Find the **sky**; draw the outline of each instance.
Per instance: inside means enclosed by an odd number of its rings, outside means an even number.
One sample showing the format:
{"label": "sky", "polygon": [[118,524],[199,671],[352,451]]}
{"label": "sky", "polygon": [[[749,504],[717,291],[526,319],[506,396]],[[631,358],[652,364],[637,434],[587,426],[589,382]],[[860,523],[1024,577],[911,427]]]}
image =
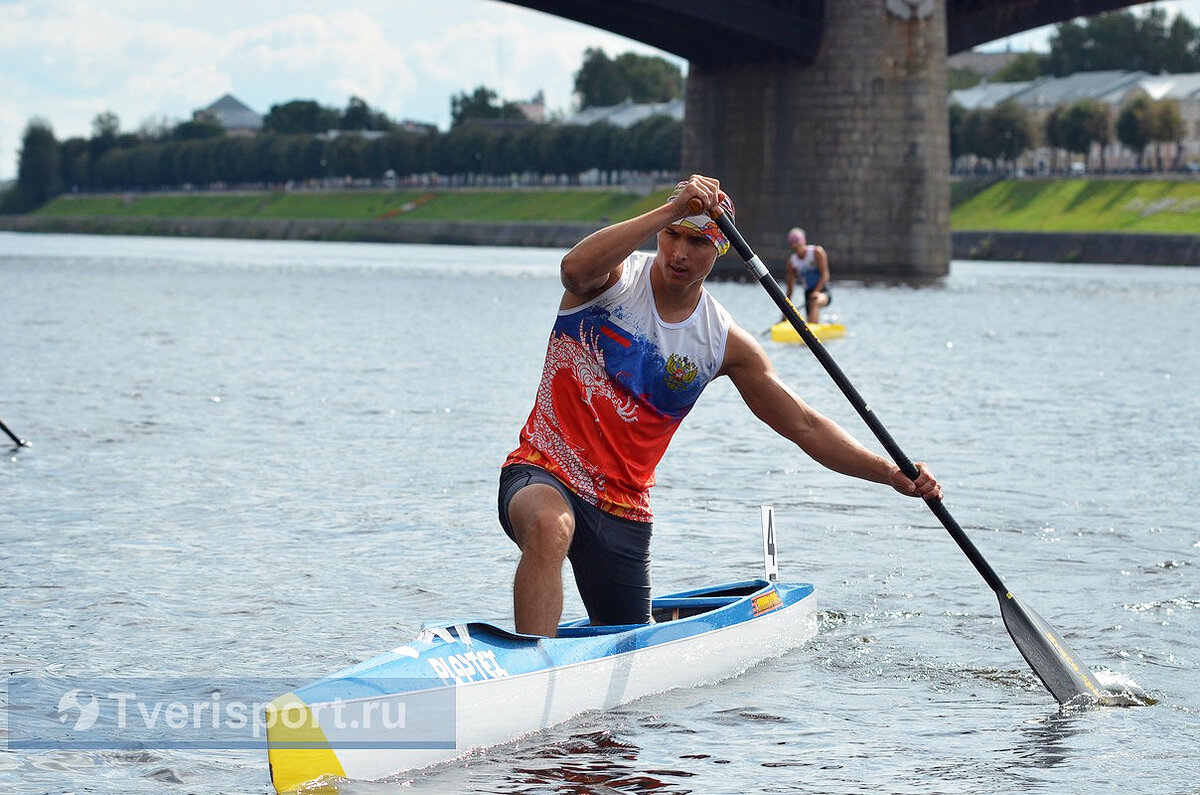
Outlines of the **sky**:
{"label": "sky", "polygon": [[[340,109],[355,95],[394,120],[413,120],[449,127],[451,97],[485,85],[505,100],[524,101],[543,91],[549,112],[570,112],[574,77],[588,47],[601,47],[610,57],[629,51],[666,57],[686,71],[686,62],[632,40],[498,0],[209,0],[197,4],[157,0],[0,0],[0,182],[15,178],[21,138],[31,118],[47,120],[58,139],[90,136],[95,115],[107,111],[117,114],[122,131],[135,131],[147,123],[177,123],[229,92],[260,113],[293,99],[309,99]],[[1051,27],[992,43],[980,49],[1047,50]],[[1200,25],[1200,0],[1155,3],[1173,16],[1180,11]]]}

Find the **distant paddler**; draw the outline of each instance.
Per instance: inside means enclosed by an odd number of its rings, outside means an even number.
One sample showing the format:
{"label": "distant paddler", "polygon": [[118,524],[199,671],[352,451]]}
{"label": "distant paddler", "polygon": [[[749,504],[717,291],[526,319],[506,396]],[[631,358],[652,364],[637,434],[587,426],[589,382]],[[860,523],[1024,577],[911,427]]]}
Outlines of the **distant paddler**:
{"label": "distant paddler", "polygon": [[815,324],[820,322],[819,316],[820,310],[831,302],[831,294],[829,290],[830,275],[826,251],[820,245],[808,244],[805,231],[801,228],[795,227],[789,231],[787,241],[792,250],[786,264],[786,296],[791,300],[796,282],[804,284],[805,303],[805,318],[808,323]]}

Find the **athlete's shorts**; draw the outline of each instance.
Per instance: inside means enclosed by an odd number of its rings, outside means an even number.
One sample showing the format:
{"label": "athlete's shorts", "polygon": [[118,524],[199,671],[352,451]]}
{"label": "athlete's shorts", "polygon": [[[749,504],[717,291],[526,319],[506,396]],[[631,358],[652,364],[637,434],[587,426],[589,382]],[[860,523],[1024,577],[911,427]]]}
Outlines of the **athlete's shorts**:
{"label": "athlete's shorts", "polygon": [[585,501],[560,481],[541,468],[525,464],[511,464],[501,469],[498,498],[499,519],[506,533],[516,541],[508,514],[508,506],[513,496],[521,489],[532,484],[544,484],[554,487],[561,493],[574,514],[575,528],[568,554],[578,589],[592,625],[642,624],[651,622],[650,549],[652,523],[634,521],[612,515]]}
{"label": "athlete's shorts", "polygon": [[[832,303],[832,293],[827,285],[822,291],[828,296],[827,306]],[[814,291],[808,288],[805,292],[805,305],[806,307]]]}

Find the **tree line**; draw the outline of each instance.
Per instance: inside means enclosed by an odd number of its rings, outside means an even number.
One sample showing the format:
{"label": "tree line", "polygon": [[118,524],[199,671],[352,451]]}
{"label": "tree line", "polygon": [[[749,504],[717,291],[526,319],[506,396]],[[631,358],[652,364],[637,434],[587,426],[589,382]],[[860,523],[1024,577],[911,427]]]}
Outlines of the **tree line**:
{"label": "tree line", "polygon": [[[1003,164],[1014,168],[1019,157],[1039,145],[1049,146],[1054,161],[1060,151],[1088,156],[1095,144],[1099,147],[1102,171],[1108,171],[1107,148],[1115,139],[1135,154],[1138,171],[1150,169],[1144,160],[1148,147],[1154,145],[1154,170],[1179,167],[1178,159],[1182,150],[1178,143],[1184,132],[1184,124],[1178,104],[1174,99],[1153,100],[1140,94],[1123,105],[1115,115],[1109,106],[1095,99],[1087,98],[1052,109],[1039,126],[1031,114],[1013,100],[1007,100],[989,109],[966,110],[954,103],[950,109],[950,138],[952,162],[968,154],[991,162],[993,173]],[[1163,143],[1174,143],[1176,162],[1166,163],[1161,155]],[[1051,173],[1060,171],[1057,161],[1047,164]]]}
{"label": "tree line", "polygon": [[[993,76],[993,82],[1013,82],[1031,80],[1041,76],[1063,77],[1074,73],[1107,70],[1138,70],[1153,74],[1167,73],[1178,74],[1200,71],[1200,29],[1180,13],[1169,20],[1165,10],[1154,7],[1142,16],[1127,10],[1107,13],[1088,18],[1058,24],[1049,40],[1049,53],[1024,52]],[[951,70],[950,80],[952,89],[968,88],[980,81],[980,76],[968,70]]]}
{"label": "tree line", "polygon": [[[351,97],[345,109],[326,107],[312,100],[295,100],[272,106],[263,119],[263,130],[252,136],[227,135],[216,119],[201,114],[180,124],[146,124],[137,132],[120,132],[118,116],[108,111],[95,117],[91,136],[57,141],[50,123],[34,117],[23,134],[16,187],[0,197],[0,212],[26,212],[67,190],[100,191],[344,181],[357,183],[417,175],[450,175],[535,180],[545,175],[578,177],[581,172],[679,171],[682,127],[673,117],[653,116],[624,129],[604,122],[590,125],[528,124],[517,103],[500,100],[496,93],[484,86],[451,97],[452,127],[445,133],[430,125],[395,122],[360,98]],[[588,49],[574,83],[579,109],[610,105],[627,98],[639,103],[665,101],[682,95],[683,77],[678,67],[662,58],[626,53],[611,60],[601,49]],[[614,85],[623,96],[613,102]]]}

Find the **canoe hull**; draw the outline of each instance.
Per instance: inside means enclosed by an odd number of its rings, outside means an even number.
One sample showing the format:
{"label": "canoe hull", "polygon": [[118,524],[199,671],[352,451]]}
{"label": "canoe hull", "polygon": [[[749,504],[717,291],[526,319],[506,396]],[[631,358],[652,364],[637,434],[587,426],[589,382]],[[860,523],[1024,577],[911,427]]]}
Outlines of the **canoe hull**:
{"label": "canoe hull", "polygon": [[[808,328],[820,342],[844,337],[846,332],[845,325],[838,323],[809,323]],[[791,343],[804,343],[799,333],[788,321],[782,321],[771,327],[771,339],[776,342]]]}
{"label": "canoe hull", "polygon": [[[655,599],[656,617],[674,609],[682,617],[642,626],[593,628],[580,621],[563,624],[557,639],[521,636],[481,623],[444,626],[422,634],[415,642],[281,697],[268,708],[267,731],[273,782],[279,791],[287,791],[322,775],[372,780],[451,759],[555,725],[587,711],[611,708],[647,695],[710,682],[738,674],[761,661],[801,645],[816,633],[816,606],[811,585],[749,581]],[[727,602],[686,616],[713,602]],[[409,725],[395,727],[401,714]],[[712,597],[733,591],[741,595]]]}

